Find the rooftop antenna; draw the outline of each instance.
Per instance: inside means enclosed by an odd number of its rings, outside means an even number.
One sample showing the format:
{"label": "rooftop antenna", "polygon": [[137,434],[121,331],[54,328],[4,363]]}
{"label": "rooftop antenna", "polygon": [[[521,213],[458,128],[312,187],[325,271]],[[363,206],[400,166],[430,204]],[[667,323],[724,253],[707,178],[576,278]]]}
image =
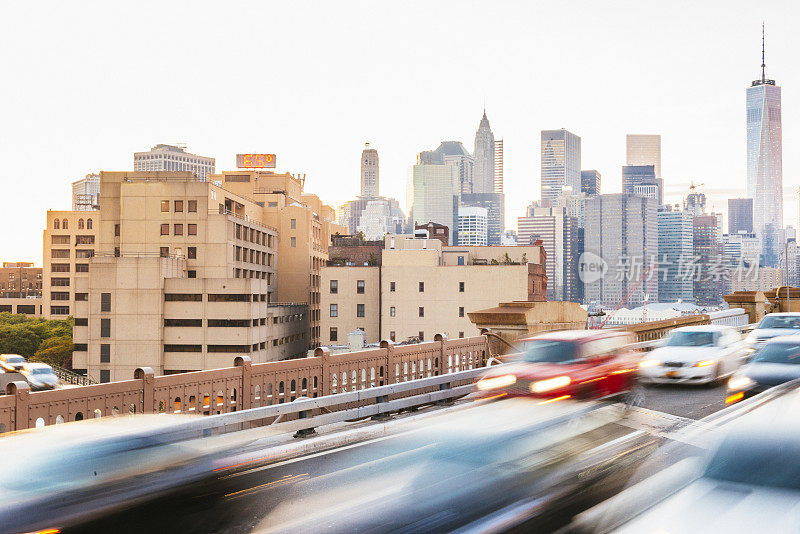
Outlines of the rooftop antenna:
{"label": "rooftop antenna", "polygon": [[766,80],[765,75],[765,26],[762,20],[762,62],[761,66],[762,70],[762,84],[765,84]]}

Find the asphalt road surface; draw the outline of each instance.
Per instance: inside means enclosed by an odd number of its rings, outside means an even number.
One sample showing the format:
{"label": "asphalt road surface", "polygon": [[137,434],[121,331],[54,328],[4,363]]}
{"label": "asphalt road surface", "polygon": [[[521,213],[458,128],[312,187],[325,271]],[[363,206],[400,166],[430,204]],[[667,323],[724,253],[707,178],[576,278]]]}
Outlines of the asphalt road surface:
{"label": "asphalt road surface", "polygon": [[643,406],[650,409],[692,419],[699,419],[724,408],[724,400],[727,387],[723,384],[714,386],[669,384],[663,385],[648,385],[644,387],[645,398]]}

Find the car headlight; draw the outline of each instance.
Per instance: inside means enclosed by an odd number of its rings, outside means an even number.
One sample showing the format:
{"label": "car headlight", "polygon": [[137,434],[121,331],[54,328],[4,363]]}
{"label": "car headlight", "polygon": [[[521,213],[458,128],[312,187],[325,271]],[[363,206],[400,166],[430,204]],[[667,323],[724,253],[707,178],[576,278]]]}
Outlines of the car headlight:
{"label": "car headlight", "polygon": [[510,386],[517,382],[516,375],[508,374],[494,377],[484,378],[478,381],[476,385],[477,389],[484,391]]}
{"label": "car headlight", "polygon": [[534,382],[530,385],[530,391],[534,393],[543,393],[565,387],[571,383],[571,379],[565,375]]}
{"label": "car headlight", "polygon": [[753,346],[758,342],[757,338],[754,334],[750,334],[744,340],[746,344],[752,347]]}
{"label": "car headlight", "polygon": [[694,367],[707,367],[712,365],[716,362],[713,360],[701,360],[703,361],[699,361],[694,364]]}
{"label": "car headlight", "polygon": [[661,361],[656,359],[646,359],[639,362],[639,366],[640,368],[644,368],[653,367],[661,365]]}
{"label": "car headlight", "polygon": [[745,375],[738,374],[731,377],[729,381],[727,386],[729,390],[743,390],[751,387],[756,383],[751,379]]}

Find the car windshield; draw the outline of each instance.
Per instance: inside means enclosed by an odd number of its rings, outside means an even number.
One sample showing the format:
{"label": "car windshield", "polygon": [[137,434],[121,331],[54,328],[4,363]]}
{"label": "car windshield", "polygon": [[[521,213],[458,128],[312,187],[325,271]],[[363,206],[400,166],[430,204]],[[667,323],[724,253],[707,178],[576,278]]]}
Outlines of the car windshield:
{"label": "car windshield", "polygon": [[523,347],[523,353],[522,360],[528,362],[567,363],[576,361],[578,358],[577,344],[573,342],[550,340],[533,340],[525,343]]}
{"label": "car windshield", "polygon": [[745,435],[733,435],[724,440],[706,468],[705,476],[717,480],[779,488],[800,489],[800,466],[796,463],[797,454],[800,454],[800,445],[790,440],[771,440]]}
{"label": "car windshield", "polygon": [[665,346],[703,347],[712,346],[714,345],[714,332],[693,332],[685,331],[683,332],[676,332],[669,336]]}
{"label": "car windshield", "polygon": [[788,343],[772,343],[764,346],[754,356],[753,361],[760,362],[794,364],[800,364],[800,344]]}
{"label": "car windshield", "polygon": [[25,360],[21,357],[8,357],[4,359],[6,363],[23,363]]}
{"label": "car windshield", "polygon": [[800,329],[800,317],[796,316],[765,316],[757,327],[760,329]]}
{"label": "car windshield", "polygon": [[47,368],[37,368],[33,369],[32,374],[39,375],[48,375],[53,374],[51,370]]}

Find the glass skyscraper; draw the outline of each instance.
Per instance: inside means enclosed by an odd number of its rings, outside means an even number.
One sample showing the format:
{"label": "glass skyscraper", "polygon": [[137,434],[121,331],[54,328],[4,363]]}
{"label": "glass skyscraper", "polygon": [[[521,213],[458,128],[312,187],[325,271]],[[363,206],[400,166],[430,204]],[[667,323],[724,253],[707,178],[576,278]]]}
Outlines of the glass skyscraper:
{"label": "glass skyscraper", "polygon": [[693,302],[693,278],[686,275],[687,266],[694,260],[693,253],[693,214],[685,211],[672,211],[667,208],[657,213],[658,229],[658,302]]}
{"label": "glass skyscraper", "polygon": [[782,154],[781,97],[781,88],[772,80],[766,78],[762,37],[762,69],[761,78],[752,82],[746,93],[747,145],[747,196],[753,199],[753,231],[763,239],[764,227],[770,224],[775,228],[783,228]]}
{"label": "glass skyscraper", "polygon": [[580,137],[564,129],[559,130],[546,130],[541,132],[541,199],[545,202],[553,202],[561,193],[564,186],[571,186],[573,191],[581,191],[581,141]]}

